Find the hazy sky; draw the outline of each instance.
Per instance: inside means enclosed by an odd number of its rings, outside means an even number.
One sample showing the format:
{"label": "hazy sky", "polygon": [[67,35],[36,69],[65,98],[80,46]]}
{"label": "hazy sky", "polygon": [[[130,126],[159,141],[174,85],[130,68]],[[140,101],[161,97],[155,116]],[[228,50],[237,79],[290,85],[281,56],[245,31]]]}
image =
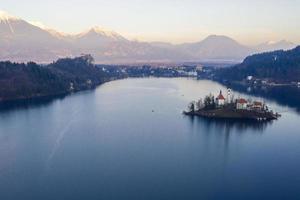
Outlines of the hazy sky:
{"label": "hazy sky", "polygon": [[48,26],[59,30],[65,32],[73,33],[80,32],[96,25],[113,30],[131,39],[136,39],[150,41],[166,41],[175,43],[197,41],[202,39],[210,34],[218,34],[230,36],[245,44],[252,44],[270,40],[275,40],[286,39],[296,43],[300,43],[300,0],[206,0],[95,0],[1,0],[0,9],[30,21],[39,21]]}

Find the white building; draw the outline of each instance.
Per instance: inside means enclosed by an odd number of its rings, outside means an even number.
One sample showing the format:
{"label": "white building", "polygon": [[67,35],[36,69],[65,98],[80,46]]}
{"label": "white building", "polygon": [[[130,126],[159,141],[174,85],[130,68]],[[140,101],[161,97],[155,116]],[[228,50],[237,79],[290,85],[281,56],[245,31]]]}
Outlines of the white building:
{"label": "white building", "polygon": [[190,71],[189,73],[188,71],[188,76],[195,77],[197,76],[197,72],[195,71]]}
{"label": "white building", "polygon": [[231,89],[229,88],[227,88],[227,96],[226,100],[227,98],[227,103],[232,103]]}
{"label": "white building", "polygon": [[247,80],[250,81],[253,79],[253,76],[249,76],[251,75],[247,76]]}
{"label": "white building", "polygon": [[222,91],[220,91],[220,92],[217,98],[216,97],[216,102],[218,106],[223,106],[225,103],[225,99],[223,95],[222,96]]}
{"label": "white building", "polygon": [[247,100],[246,100],[242,98],[238,99],[237,100],[236,105],[236,109],[243,110],[243,109],[247,109],[247,104],[248,104]]}
{"label": "white building", "polygon": [[199,64],[199,65],[196,66],[196,70],[198,71],[202,71],[203,70],[203,66]]}

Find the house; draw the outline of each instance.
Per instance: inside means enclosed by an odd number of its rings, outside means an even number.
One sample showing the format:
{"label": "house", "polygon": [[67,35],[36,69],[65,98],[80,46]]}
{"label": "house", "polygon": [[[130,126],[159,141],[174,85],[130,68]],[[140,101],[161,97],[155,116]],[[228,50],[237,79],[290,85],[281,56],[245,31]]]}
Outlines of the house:
{"label": "house", "polygon": [[203,66],[199,64],[199,65],[196,66],[196,71],[200,71],[201,72],[203,70]]}
{"label": "house", "polygon": [[222,96],[222,91],[220,91],[220,92],[217,98],[216,97],[216,102],[218,106],[223,106],[225,103],[225,99],[223,95]]}
{"label": "house", "polygon": [[195,71],[189,71],[188,73],[187,71],[187,76],[194,77],[198,76],[197,75],[197,72]]}
{"label": "house", "polygon": [[258,110],[262,110],[263,108],[263,103],[258,101],[254,101],[252,107],[254,108],[252,109]]}
{"label": "house", "polygon": [[263,80],[260,82],[264,85],[265,85],[269,82],[267,80]]}
{"label": "house", "polygon": [[253,76],[247,76],[247,80],[250,81],[253,79]]}
{"label": "house", "polygon": [[246,100],[242,98],[238,99],[237,100],[236,105],[236,109],[242,110],[243,109],[247,109],[248,102],[246,101],[248,100]]}

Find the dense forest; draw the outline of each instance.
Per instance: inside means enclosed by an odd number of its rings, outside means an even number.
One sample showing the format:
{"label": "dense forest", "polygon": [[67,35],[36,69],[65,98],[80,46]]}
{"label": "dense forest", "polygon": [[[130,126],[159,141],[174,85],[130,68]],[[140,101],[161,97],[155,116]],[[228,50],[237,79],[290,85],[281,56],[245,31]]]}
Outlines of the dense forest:
{"label": "dense forest", "polygon": [[0,101],[16,99],[26,99],[36,97],[50,96],[70,93],[70,92],[93,88],[109,79],[109,75],[93,64],[93,58],[89,55],[85,55],[75,58],[68,58],[60,59],[48,65],[39,65],[33,62],[26,63],[13,63],[8,61],[4,62],[0,62]]}
{"label": "dense forest", "polygon": [[282,50],[253,55],[248,57],[240,64],[229,68],[225,68],[217,70],[214,75],[216,79],[223,80],[233,80],[240,81],[244,79],[248,76],[252,76],[256,78],[263,79],[268,79],[272,80],[276,82],[287,82],[300,81],[300,46],[299,46],[291,50],[285,51]]}

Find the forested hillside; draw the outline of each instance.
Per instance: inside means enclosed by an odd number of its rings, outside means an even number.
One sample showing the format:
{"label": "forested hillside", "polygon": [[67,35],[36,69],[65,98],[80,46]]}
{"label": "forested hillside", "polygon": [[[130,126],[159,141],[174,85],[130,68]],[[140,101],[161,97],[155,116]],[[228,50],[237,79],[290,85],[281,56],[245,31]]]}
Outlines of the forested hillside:
{"label": "forested hillside", "polygon": [[252,76],[256,78],[269,79],[280,82],[285,82],[300,81],[300,45],[292,50],[284,51],[283,50],[265,53],[253,55],[246,58],[241,64],[228,68],[220,69],[215,72],[215,78],[222,80],[243,80],[248,76]]}
{"label": "forested hillside", "polygon": [[93,58],[89,55],[86,55],[72,59],[70,58],[61,59],[51,64],[44,66],[32,62],[17,64],[19,63],[5,62],[0,62],[0,101],[16,99],[24,99],[36,97],[49,96],[53,95],[66,94],[70,92],[92,88],[100,84],[108,79],[108,75],[98,68],[93,63]]}

